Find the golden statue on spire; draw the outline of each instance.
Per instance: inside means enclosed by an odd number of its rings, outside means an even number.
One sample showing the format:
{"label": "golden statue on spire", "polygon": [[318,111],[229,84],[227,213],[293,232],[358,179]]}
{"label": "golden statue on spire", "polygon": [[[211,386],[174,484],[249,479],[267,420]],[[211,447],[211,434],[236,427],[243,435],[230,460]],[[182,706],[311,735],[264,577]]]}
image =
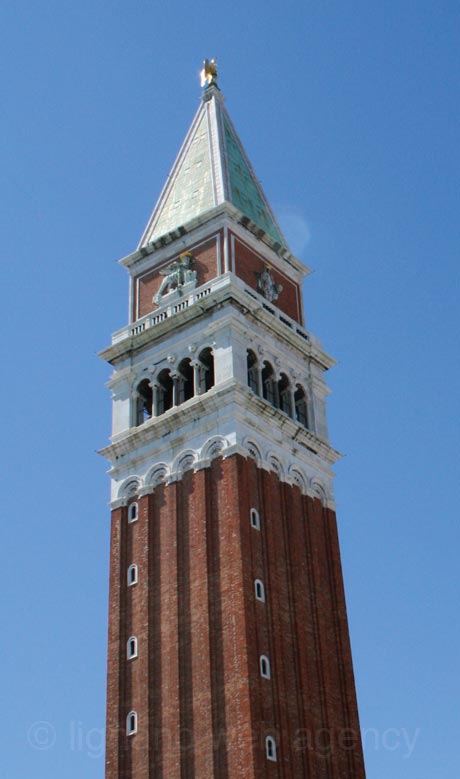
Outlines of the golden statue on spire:
{"label": "golden statue on spire", "polygon": [[205,59],[203,64],[204,66],[200,72],[200,79],[201,87],[208,86],[212,84],[217,84],[217,63],[215,59],[210,59],[212,60]]}

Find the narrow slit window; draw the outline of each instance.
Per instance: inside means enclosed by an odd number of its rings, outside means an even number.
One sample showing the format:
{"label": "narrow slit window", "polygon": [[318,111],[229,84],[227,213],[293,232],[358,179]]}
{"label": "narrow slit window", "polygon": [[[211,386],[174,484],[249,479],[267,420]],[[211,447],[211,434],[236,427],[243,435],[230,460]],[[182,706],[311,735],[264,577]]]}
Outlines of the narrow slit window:
{"label": "narrow slit window", "polygon": [[136,636],[132,636],[128,639],[127,646],[127,656],[128,660],[132,660],[138,656],[138,642]]}
{"label": "narrow slit window", "polygon": [[260,530],[260,517],[259,513],[255,508],[251,508],[250,513],[250,522],[251,526],[255,529]]}
{"label": "narrow slit window", "polygon": [[263,583],[260,579],[256,579],[255,582],[255,595],[256,599],[264,603],[265,603],[265,588]]}
{"label": "narrow slit window", "polygon": [[266,758],[271,761],[277,761],[277,751],[275,739],[271,736],[267,736],[265,741],[266,751]]}
{"label": "narrow slit window", "polygon": [[127,715],[126,726],[126,732],[129,737],[137,733],[138,727],[138,716],[136,711],[132,711]]}
{"label": "narrow slit window", "polygon": [[138,518],[138,505],[136,502],[131,504],[130,505],[128,509],[128,522],[130,523],[135,522]]}
{"label": "narrow slit window", "polygon": [[262,677],[266,679],[271,679],[270,662],[266,655],[262,655],[260,658],[260,673]]}
{"label": "narrow slit window", "polygon": [[128,569],[127,576],[127,581],[129,587],[138,583],[138,566],[135,564],[131,564]]}

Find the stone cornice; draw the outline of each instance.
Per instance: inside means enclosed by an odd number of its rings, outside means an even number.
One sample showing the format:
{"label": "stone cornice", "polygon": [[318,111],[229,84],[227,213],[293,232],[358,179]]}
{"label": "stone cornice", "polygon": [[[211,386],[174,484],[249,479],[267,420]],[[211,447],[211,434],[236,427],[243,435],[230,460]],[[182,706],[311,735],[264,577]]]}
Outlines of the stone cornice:
{"label": "stone cornice", "polygon": [[291,327],[283,321],[272,314],[273,306],[269,306],[258,294],[248,288],[235,275],[228,273],[225,278],[229,281],[216,288],[200,301],[171,317],[159,322],[154,326],[133,335],[122,338],[111,346],[101,351],[99,356],[112,364],[129,353],[135,352],[164,338],[173,328],[175,332],[188,326],[205,315],[210,315],[214,310],[228,304],[237,306],[242,313],[251,316],[283,340],[288,342],[290,346],[299,349],[302,354],[314,360],[325,370],[334,366],[337,362],[321,348],[318,341],[304,330],[300,325]]}
{"label": "stone cornice", "polygon": [[152,260],[145,260],[155,253],[155,265],[164,261],[171,253],[174,242],[181,242],[175,251],[183,251],[189,244],[201,239],[204,235],[209,235],[210,222],[215,221],[214,229],[217,231],[226,225],[242,236],[242,238],[252,242],[257,239],[258,250],[269,250],[273,255],[274,263],[279,266],[278,257],[284,261],[303,277],[311,273],[310,269],[306,266],[287,249],[274,241],[232,204],[227,201],[213,208],[176,229],[128,255],[119,260],[120,264],[127,269],[133,276],[152,266]]}
{"label": "stone cornice", "polygon": [[[117,460],[124,455],[130,455],[167,435],[171,435],[174,439],[180,439],[187,427],[202,421],[205,428],[207,418],[214,413],[218,413],[225,409],[235,418],[235,424],[239,421],[266,436],[266,430],[282,431],[283,439],[308,451],[331,466],[342,456],[326,442],[281,411],[256,395],[247,387],[243,386],[232,380],[221,384],[217,385],[203,395],[193,398],[155,418],[149,420],[139,427],[132,428],[118,435],[110,445],[100,450],[100,454],[106,457],[116,467]],[[214,421],[210,419],[210,428],[214,426]]]}

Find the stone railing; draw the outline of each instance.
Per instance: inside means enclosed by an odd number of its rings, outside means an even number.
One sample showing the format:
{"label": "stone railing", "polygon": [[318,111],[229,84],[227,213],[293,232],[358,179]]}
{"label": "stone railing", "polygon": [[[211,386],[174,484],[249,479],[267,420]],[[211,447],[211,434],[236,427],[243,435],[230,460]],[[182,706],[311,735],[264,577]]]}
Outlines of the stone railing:
{"label": "stone railing", "polygon": [[112,344],[115,344],[129,337],[135,336],[151,328],[185,310],[207,297],[216,290],[228,285],[230,282],[228,276],[216,278],[207,284],[195,289],[181,297],[175,295],[173,299],[166,302],[153,312],[139,319],[114,333],[112,339]]}
{"label": "stone railing", "polygon": [[307,341],[315,342],[316,341],[300,324],[280,310],[247,285],[240,279],[232,274],[226,273],[180,297],[176,294],[172,300],[166,302],[153,312],[148,314],[114,333],[112,339],[113,345],[127,338],[135,336],[186,310],[211,295],[216,291],[231,285],[235,286],[253,299],[266,311]]}

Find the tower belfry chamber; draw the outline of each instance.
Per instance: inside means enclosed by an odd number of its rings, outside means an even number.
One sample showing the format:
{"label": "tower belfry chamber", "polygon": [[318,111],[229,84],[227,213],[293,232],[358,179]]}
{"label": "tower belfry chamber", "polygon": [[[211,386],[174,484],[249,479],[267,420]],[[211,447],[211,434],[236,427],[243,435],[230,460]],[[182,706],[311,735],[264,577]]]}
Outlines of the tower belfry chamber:
{"label": "tower belfry chamber", "polygon": [[327,426],[325,373],[335,362],[305,325],[300,285],[308,269],[293,256],[230,119],[217,81],[216,63],[208,62],[200,105],[136,251],[121,261],[130,276],[130,322],[112,336],[112,343],[101,355],[114,367],[109,384],[113,398],[112,443],[102,451],[110,463],[112,517],[109,608],[106,779],[364,779],[364,768],[334,507],[332,466],[339,456],[330,444]]}

